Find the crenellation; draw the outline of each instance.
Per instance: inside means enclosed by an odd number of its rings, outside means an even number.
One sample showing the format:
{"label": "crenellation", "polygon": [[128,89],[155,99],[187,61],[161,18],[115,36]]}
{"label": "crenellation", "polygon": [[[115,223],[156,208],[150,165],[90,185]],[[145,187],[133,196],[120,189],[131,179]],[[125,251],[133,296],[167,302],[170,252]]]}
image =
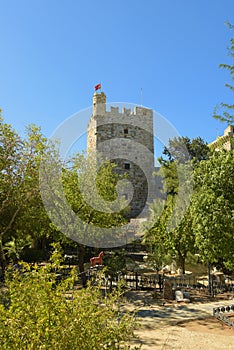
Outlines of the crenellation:
{"label": "crenellation", "polygon": [[147,116],[152,117],[153,115],[153,111],[144,107],[135,107],[134,110],[134,115],[139,116],[137,115],[142,116]]}
{"label": "crenellation", "polygon": [[229,125],[224,131],[224,133],[223,135],[218,137],[215,141],[213,141],[210,145],[211,148],[216,150],[217,151],[224,149],[228,151],[230,151],[234,149],[234,127],[233,125]]}
{"label": "crenellation", "polygon": [[131,108],[127,108],[123,107],[122,112],[122,114],[129,115],[133,112],[132,111]]}
{"label": "crenellation", "polygon": [[111,106],[111,110],[110,113],[119,114],[119,107],[115,107]]}
{"label": "crenellation", "polygon": [[229,136],[233,137],[234,135],[234,126],[230,125],[225,129],[224,134],[224,136]]}

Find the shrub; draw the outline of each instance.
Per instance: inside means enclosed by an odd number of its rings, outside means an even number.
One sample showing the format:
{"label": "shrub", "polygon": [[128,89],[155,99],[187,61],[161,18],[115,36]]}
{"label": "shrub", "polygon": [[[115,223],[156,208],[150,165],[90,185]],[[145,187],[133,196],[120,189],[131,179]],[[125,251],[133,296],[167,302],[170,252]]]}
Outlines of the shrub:
{"label": "shrub", "polygon": [[36,268],[31,272],[26,264],[22,270],[8,272],[6,275],[4,292],[0,298],[0,342],[2,350],[39,350],[43,349],[54,350],[66,350],[129,349],[129,340],[133,337],[134,317],[127,313],[121,313],[118,306],[118,292],[103,298],[100,288],[93,288],[89,286],[85,289],[76,290],[73,288],[75,276],[74,270],[68,278],[56,284],[56,274],[51,271],[51,266]]}

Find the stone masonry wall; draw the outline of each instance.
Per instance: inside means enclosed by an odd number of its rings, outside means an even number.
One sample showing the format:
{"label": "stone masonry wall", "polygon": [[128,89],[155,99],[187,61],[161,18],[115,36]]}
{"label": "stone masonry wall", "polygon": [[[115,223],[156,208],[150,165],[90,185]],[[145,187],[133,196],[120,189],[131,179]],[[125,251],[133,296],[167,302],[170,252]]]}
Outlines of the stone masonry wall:
{"label": "stone masonry wall", "polygon": [[[88,138],[87,142],[88,154],[92,151],[99,151],[104,159],[108,158],[116,163],[116,172],[121,175],[126,174],[134,189],[134,195],[130,204],[131,210],[130,217],[137,217],[145,206],[146,201],[149,201],[148,193],[149,187],[152,188],[154,181],[152,174],[154,170],[154,150],[153,127],[153,111],[142,107],[137,107],[133,110],[124,108],[121,113],[117,107],[111,107],[110,111],[106,111],[106,98],[104,93],[99,94],[95,93],[93,97],[93,113],[88,126]],[[150,183],[147,183],[147,178]]]}

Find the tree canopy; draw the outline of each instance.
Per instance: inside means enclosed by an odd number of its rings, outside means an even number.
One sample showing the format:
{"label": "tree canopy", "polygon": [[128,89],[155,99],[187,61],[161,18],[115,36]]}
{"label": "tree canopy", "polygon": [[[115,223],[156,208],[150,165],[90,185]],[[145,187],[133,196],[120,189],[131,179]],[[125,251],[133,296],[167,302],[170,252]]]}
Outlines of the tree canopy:
{"label": "tree canopy", "polygon": [[153,245],[154,255],[159,259],[160,255],[170,254],[173,258],[177,257],[181,268],[184,273],[185,269],[185,260],[188,252],[194,252],[194,246],[195,240],[192,228],[192,219],[190,207],[190,202],[193,189],[193,170],[202,159],[208,159],[210,150],[206,143],[199,137],[192,140],[188,137],[179,137],[169,141],[168,147],[165,147],[163,153],[167,158],[160,157],[161,168],[159,173],[164,179],[164,198],[158,199],[151,207],[150,229],[146,227],[145,242],[151,245],[151,252]]}
{"label": "tree canopy", "polygon": [[[121,230],[113,232],[112,228],[120,226],[128,222],[125,217],[125,200],[118,197],[116,185],[121,178],[114,171],[114,164],[103,163],[99,168],[93,159],[88,159],[83,155],[77,154],[68,161],[61,160],[55,145],[49,143],[41,133],[40,128],[32,125],[27,128],[25,137],[20,137],[14,129],[1,118],[0,123],[0,212],[0,261],[3,272],[5,270],[6,262],[5,252],[8,258],[19,259],[23,248],[27,245],[36,247],[38,240],[61,240],[65,242],[71,239],[78,243],[80,269],[83,270],[84,246],[85,242],[98,245],[106,242],[103,233],[106,229],[110,229],[109,238],[118,241],[118,234]],[[48,199],[46,208],[44,198]],[[53,221],[53,217],[58,220]]]}
{"label": "tree canopy", "polygon": [[[218,106],[216,107],[214,113],[213,117],[219,120],[228,124],[233,125],[234,123],[234,104],[232,103],[227,103],[223,102]],[[219,67],[228,70],[230,74],[230,83],[226,83],[225,86],[232,92],[234,92],[234,84],[233,86],[234,80],[234,40],[232,37],[230,40],[230,45],[228,49],[228,55],[231,57],[232,63],[230,63],[220,64]],[[229,23],[227,23],[228,26],[230,30],[234,30],[234,26]]]}
{"label": "tree canopy", "polygon": [[12,127],[1,118],[0,123],[0,186],[1,190],[0,197],[0,261],[2,269],[5,269],[6,262],[3,248],[3,244],[14,239],[12,242],[23,241],[27,242],[28,237],[39,237],[43,231],[49,231],[48,226],[49,223],[41,202],[40,196],[38,176],[40,158],[45,148],[45,139],[42,135],[39,128],[35,126],[28,126],[25,138],[20,137]]}
{"label": "tree canopy", "polygon": [[195,233],[195,244],[200,255],[205,262],[216,264],[231,270],[234,270],[233,256],[234,258],[234,195],[234,151],[220,151],[215,153],[207,160],[201,162],[195,172],[195,177],[196,189],[193,197],[191,210],[193,219],[193,229]]}

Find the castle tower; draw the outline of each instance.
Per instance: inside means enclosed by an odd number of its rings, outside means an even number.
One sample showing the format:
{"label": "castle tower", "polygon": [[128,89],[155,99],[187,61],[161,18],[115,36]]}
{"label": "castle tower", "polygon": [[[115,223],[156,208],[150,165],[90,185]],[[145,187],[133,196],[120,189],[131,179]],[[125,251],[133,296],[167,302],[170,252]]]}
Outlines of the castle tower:
{"label": "castle tower", "polygon": [[[97,151],[101,153],[103,159],[109,159],[116,163],[115,171],[120,175],[127,174],[127,179],[131,182],[133,189],[133,196],[130,203],[130,218],[134,218],[138,216],[145,216],[145,212],[146,204],[149,200],[148,194],[149,188],[153,186],[154,180],[152,176],[154,169],[154,149],[153,126],[153,111],[142,107],[135,107],[133,111],[131,109],[125,108],[121,111],[116,107],[111,106],[109,111],[107,111],[106,100],[106,96],[102,91],[101,93],[95,92],[93,96],[93,112],[88,127],[87,148],[88,154]],[[127,200],[127,196],[124,195]]]}

